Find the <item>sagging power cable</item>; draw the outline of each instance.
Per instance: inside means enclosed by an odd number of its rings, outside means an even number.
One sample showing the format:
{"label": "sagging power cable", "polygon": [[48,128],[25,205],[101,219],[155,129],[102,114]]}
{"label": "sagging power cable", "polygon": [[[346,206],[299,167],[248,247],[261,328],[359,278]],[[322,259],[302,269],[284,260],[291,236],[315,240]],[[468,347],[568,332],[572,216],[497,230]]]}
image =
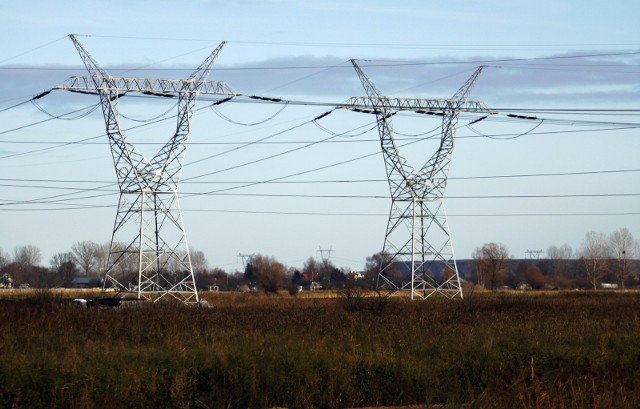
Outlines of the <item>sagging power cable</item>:
{"label": "sagging power cable", "polygon": [[99,103],[89,107],[87,107],[87,111],[72,117],[64,117],[69,114],[55,115],[49,112],[36,101],[36,99],[32,99],[31,102],[38,110],[53,119],[68,120],[66,121],[82,119],[86,117],[95,111],[100,105]]}
{"label": "sagging power cable", "polygon": [[159,120],[169,114],[178,104],[178,102],[176,102],[176,103],[170,106],[167,110],[156,116],[151,118],[145,119],[138,119],[125,115],[120,112],[119,114],[124,118],[134,122],[142,123],[146,123]]}
{"label": "sagging power cable", "polygon": [[211,104],[210,107],[211,109],[218,117],[236,125],[243,126],[254,126],[262,124],[267,122],[275,118],[287,108],[289,104],[288,100],[280,109],[270,116],[265,119],[256,122],[250,123],[243,123],[232,119],[221,113],[215,106],[216,104]]}
{"label": "sagging power cable", "polygon": [[19,103],[3,109],[0,109],[0,112],[4,112],[20,106],[34,101],[43,97],[49,94],[52,90],[53,89],[49,89],[49,90],[42,92],[31,98],[27,100],[23,101]]}
{"label": "sagging power cable", "polygon": [[[247,162],[241,164],[200,175],[185,179],[182,181],[187,181],[239,168],[274,158],[312,146],[334,138],[336,136],[332,136],[319,141],[315,141],[305,145],[282,152],[255,160]],[[191,163],[192,164],[213,158],[230,152],[235,151],[276,136],[304,126],[321,118],[329,114],[325,113],[309,121],[299,124],[287,129],[246,144],[223,152],[218,154],[207,157]],[[334,111],[332,109],[329,113]]]}
{"label": "sagging power cable", "polygon": [[466,127],[477,135],[486,138],[496,140],[511,140],[519,138],[526,135],[530,134],[539,127],[540,127],[545,120],[541,118],[538,123],[531,128],[525,132],[515,135],[508,137],[501,138],[481,133],[471,126],[471,123],[467,124]]}

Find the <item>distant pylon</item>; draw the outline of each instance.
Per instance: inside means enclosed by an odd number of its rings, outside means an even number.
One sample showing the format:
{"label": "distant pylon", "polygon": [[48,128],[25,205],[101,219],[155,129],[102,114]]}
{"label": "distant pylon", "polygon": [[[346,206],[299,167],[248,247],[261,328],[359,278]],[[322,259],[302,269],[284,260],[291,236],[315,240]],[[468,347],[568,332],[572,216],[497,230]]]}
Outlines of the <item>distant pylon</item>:
{"label": "distant pylon", "polygon": [[238,258],[240,258],[242,263],[243,269],[243,270],[246,269],[247,264],[247,260],[251,259],[250,258],[255,256],[255,254],[247,254],[239,253],[237,257]]}
{"label": "distant pylon", "polygon": [[[178,198],[178,191],[187,140],[190,135],[194,106],[198,95],[202,93],[229,96],[237,95],[224,83],[205,80],[215,59],[225,43],[221,43],[195,71],[185,80],[171,80],[140,78],[119,78],[108,75],[96,62],[73,35],[69,35],[89,72],[90,77],[73,77],[57,88],[73,91],[97,91],[100,99],[120,191],[120,196],[105,273],[103,290],[115,289],[118,297],[134,297],[157,301],[168,295],[188,304],[199,301],[183,220]],[[118,102],[123,93],[138,92],[147,94],[178,97],[177,127],[174,134],[152,159],[148,160],[126,139],[119,122]]]}
{"label": "distant pylon", "polygon": [[[437,293],[451,298],[463,297],[461,285],[443,201],[459,112],[489,113],[482,103],[465,99],[484,67],[479,67],[451,99],[386,98],[375,86],[362,70],[355,60],[351,60],[365,90],[367,97],[353,97],[345,107],[375,114],[386,168],[392,201],[383,249],[384,261],[379,272],[377,287],[390,293],[397,291],[410,291],[411,300],[415,297],[426,298]],[[440,147],[418,172],[402,157],[394,139],[391,117],[397,110],[409,110],[421,113],[436,113],[442,116],[442,130]],[[436,278],[434,269],[441,269],[441,279]]]}
{"label": "distant pylon", "polygon": [[331,256],[331,253],[334,251],[331,246],[329,249],[322,249],[320,246],[318,251],[320,254],[321,260],[324,262],[328,262]]}
{"label": "distant pylon", "polygon": [[539,260],[543,253],[544,253],[543,250],[529,250],[529,249],[525,251],[526,257],[528,259],[534,259]]}

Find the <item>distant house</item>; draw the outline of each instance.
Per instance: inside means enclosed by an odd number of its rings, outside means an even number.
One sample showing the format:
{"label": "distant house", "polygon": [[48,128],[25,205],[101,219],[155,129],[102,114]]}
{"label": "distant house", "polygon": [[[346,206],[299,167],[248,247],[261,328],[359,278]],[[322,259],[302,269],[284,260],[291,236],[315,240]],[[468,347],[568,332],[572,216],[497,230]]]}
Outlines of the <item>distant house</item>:
{"label": "distant house", "polygon": [[0,288],[13,288],[14,283],[12,278],[11,277],[8,273],[4,273],[0,279]]}
{"label": "distant house", "polygon": [[617,289],[619,288],[618,284],[614,283],[601,283],[601,288],[604,289]]}
{"label": "distant house", "polygon": [[350,279],[359,280],[363,279],[365,276],[363,272],[360,272],[352,271],[347,274]]}
{"label": "distant house", "polygon": [[75,277],[71,284],[73,288],[92,288],[101,287],[101,282],[100,278],[94,277]]}

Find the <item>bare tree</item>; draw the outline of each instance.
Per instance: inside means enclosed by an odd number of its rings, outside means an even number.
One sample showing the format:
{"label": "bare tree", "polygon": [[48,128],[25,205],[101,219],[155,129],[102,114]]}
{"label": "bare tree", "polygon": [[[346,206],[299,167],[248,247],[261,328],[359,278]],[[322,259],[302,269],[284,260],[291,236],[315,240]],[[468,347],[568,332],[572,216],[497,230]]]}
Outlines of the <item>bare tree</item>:
{"label": "bare tree", "polygon": [[483,261],[483,257],[482,253],[481,248],[476,248],[472,255],[473,263],[474,268],[478,285],[483,288],[486,288],[485,283],[486,280],[485,265]]}
{"label": "bare tree", "polygon": [[546,282],[545,278],[541,271],[539,267],[533,265],[529,265],[525,271],[524,276],[526,282],[530,285],[532,289],[536,290],[540,290],[545,286]]}
{"label": "bare tree", "polygon": [[74,255],[70,252],[65,253],[58,253],[53,256],[50,261],[50,266],[51,272],[57,275],[57,285],[70,286],[78,271]]}
{"label": "bare tree", "polygon": [[503,243],[485,243],[481,248],[476,248],[473,257],[476,263],[476,267],[478,275],[478,283],[485,288],[495,289],[505,276],[510,259],[508,250]]}
{"label": "bare tree", "polygon": [[41,255],[40,251],[36,246],[30,245],[19,246],[14,249],[14,265],[16,268],[13,273],[15,281],[18,283],[27,284],[34,286],[38,285],[43,286],[46,284],[46,277],[43,272],[47,270],[40,267]]}
{"label": "bare tree", "polygon": [[122,283],[126,283],[136,277],[139,269],[139,254],[136,252],[131,252],[127,251],[127,244],[118,241],[111,246],[113,259],[109,261],[113,265],[117,259],[117,263],[115,266],[115,271],[111,272],[120,277],[117,279]]}
{"label": "bare tree", "polygon": [[589,230],[586,234],[581,248],[579,254],[584,266],[586,277],[596,290],[598,282],[608,273],[608,262],[611,256],[611,250],[607,236],[603,233],[597,233]]}
{"label": "bare tree", "polygon": [[86,276],[93,271],[96,266],[96,259],[95,255],[96,253],[97,243],[90,241],[81,241],[74,244],[71,248],[74,257],[76,262]]}
{"label": "bare tree", "polygon": [[556,277],[561,276],[567,277],[571,275],[569,273],[573,262],[571,261],[574,257],[573,250],[568,244],[564,244],[561,246],[549,246],[547,249],[547,260],[543,261],[548,268],[547,273]]}
{"label": "bare tree", "polygon": [[322,264],[313,257],[309,257],[305,262],[303,266],[303,273],[308,274],[311,281],[319,280],[322,270]]}
{"label": "bare tree", "polygon": [[252,281],[254,280],[258,282],[265,292],[269,292],[273,293],[277,292],[281,284],[285,277],[286,267],[274,258],[265,256],[258,254],[250,257],[245,270],[245,276]]}
{"label": "bare tree", "polygon": [[104,275],[106,269],[106,265],[109,254],[110,245],[108,242],[103,244],[96,244],[94,251],[95,267],[99,276]]}
{"label": "bare tree", "polygon": [[41,253],[38,247],[31,245],[17,246],[14,251],[14,262],[18,264],[20,268],[26,271],[34,267],[38,266],[41,260]]}
{"label": "bare tree", "polygon": [[609,237],[609,244],[613,256],[617,261],[616,277],[618,278],[621,288],[625,289],[625,281],[629,274],[629,261],[635,258],[638,253],[639,244],[634,238],[630,231],[626,228],[622,228],[613,232]]}
{"label": "bare tree", "polygon": [[0,270],[10,262],[9,257],[3,250],[0,246]]}
{"label": "bare tree", "polygon": [[393,258],[388,252],[381,251],[366,258],[366,262],[364,268],[365,276],[365,280],[375,288],[377,284],[384,284],[382,283],[378,283],[379,273],[385,268],[385,277],[395,283],[400,284],[402,280],[402,276],[399,262],[394,264]]}
{"label": "bare tree", "polygon": [[555,260],[568,260],[573,258],[573,249],[567,244],[563,244],[565,245],[557,246],[553,245],[548,247],[546,252],[547,254],[547,258]]}
{"label": "bare tree", "polygon": [[191,248],[189,252],[193,271],[195,273],[205,273],[208,267],[208,263],[204,253],[202,251],[193,249]]}

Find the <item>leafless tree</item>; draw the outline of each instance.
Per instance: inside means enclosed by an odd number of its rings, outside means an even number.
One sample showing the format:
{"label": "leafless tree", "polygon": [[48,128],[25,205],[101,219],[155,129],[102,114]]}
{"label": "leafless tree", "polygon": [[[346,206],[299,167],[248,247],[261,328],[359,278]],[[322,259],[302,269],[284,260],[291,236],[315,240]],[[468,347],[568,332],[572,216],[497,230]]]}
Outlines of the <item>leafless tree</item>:
{"label": "leafless tree", "polygon": [[485,243],[481,248],[476,248],[473,257],[476,263],[476,267],[478,274],[478,283],[485,288],[495,289],[499,283],[503,280],[510,260],[509,251],[503,243]]}
{"label": "leafless tree", "polygon": [[586,235],[579,253],[580,258],[584,265],[586,277],[596,290],[598,282],[608,273],[608,262],[611,256],[611,250],[607,236],[603,233],[597,233],[593,231],[588,231]]}
{"label": "leafless tree", "polygon": [[543,288],[546,282],[545,278],[541,271],[539,267],[533,265],[529,265],[525,271],[524,276],[526,283],[530,285],[534,290],[538,290]]}
{"label": "leafless tree", "polygon": [[109,254],[110,243],[105,243],[103,244],[96,244],[94,251],[95,267],[97,272],[100,276],[104,275],[106,269],[106,265]]}
{"label": "leafless tree", "polygon": [[251,256],[247,264],[245,275],[248,279],[257,281],[265,292],[269,292],[273,293],[277,292],[281,284],[285,277],[286,267],[274,258],[258,254]]}
{"label": "leafless tree", "polygon": [[565,245],[557,246],[553,245],[548,247],[546,252],[547,258],[555,260],[568,260],[573,258],[573,249],[567,244],[563,244]]}
{"label": "leafless tree", "polygon": [[9,257],[3,250],[0,246],[0,270],[10,262]]}
{"label": "leafless tree", "polygon": [[81,269],[85,275],[89,275],[95,269],[96,265],[96,253],[97,243],[90,241],[80,241],[75,243],[71,248],[74,258],[77,264]]}
{"label": "leafless tree", "polygon": [[309,275],[311,281],[315,281],[320,277],[322,270],[322,263],[318,261],[313,257],[309,257],[305,262],[303,266],[303,272]]}
{"label": "leafless tree", "polygon": [[139,269],[139,256],[137,252],[128,252],[126,243],[115,243],[112,245],[113,257],[114,259],[109,261],[113,264],[119,257],[115,273],[124,276],[128,276],[132,274],[137,273]]}
{"label": "leafless tree", "polygon": [[34,267],[38,266],[41,260],[41,253],[38,247],[31,245],[17,246],[14,251],[14,262],[18,264],[20,268],[26,271]]}
{"label": "leafless tree", "polygon": [[58,271],[63,264],[68,263],[75,263],[75,258],[73,254],[69,252],[65,253],[58,253],[54,254],[50,260],[49,264],[52,271]]}
{"label": "leafless tree", "polygon": [[190,248],[190,256],[192,267],[194,273],[205,273],[208,268],[208,263],[204,253],[202,251],[193,249]]}
{"label": "leafless tree", "polygon": [[384,276],[391,281],[397,284],[402,283],[402,276],[400,266],[400,264],[393,261],[392,255],[383,251],[381,251],[366,258],[366,262],[364,268],[365,278],[374,288],[378,284],[382,284],[384,283],[378,283],[379,272],[380,273],[384,267]]}
{"label": "leafless tree", "polygon": [[637,256],[640,247],[638,243],[634,238],[631,232],[626,228],[622,228],[613,232],[609,237],[609,243],[612,255],[617,261],[616,276],[620,284],[621,288],[625,289],[625,281],[629,274],[629,261],[633,259]]}
{"label": "leafless tree", "polygon": [[559,278],[561,282],[571,276],[570,272],[574,264],[573,260],[574,256],[574,252],[571,246],[564,244],[565,245],[557,246],[553,245],[548,247],[546,253],[546,259],[543,263],[547,268],[547,274]]}
{"label": "leafless tree", "polygon": [[71,285],[73,280],[78,272],[78,270],[74,255],[70,252],[65,253],[58,253],[53,256],[50,261],[50,271],[57,276],[56,285],[68,286]]}

